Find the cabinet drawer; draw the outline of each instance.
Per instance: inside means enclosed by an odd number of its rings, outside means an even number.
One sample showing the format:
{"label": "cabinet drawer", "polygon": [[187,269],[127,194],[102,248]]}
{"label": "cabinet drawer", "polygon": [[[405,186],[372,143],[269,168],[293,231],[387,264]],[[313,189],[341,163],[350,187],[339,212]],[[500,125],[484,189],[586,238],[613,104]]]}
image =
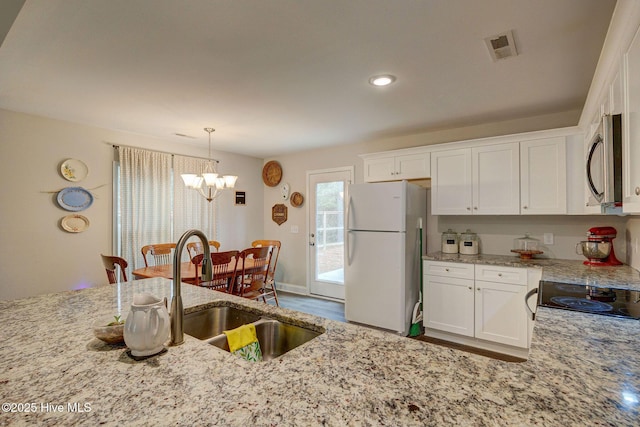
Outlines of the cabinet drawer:
{"label": "cabinet drawer", "polygon": [[478,280],[500,283],[516,284],[526,286],[527,284],[527,270],[524,268],[506,267],[486,265],[475,265],[475,279]]}
{"label": "cabinet drawer", "polygon": [[424,269],[423,274],[436,276],[457,278],[472,279],[474,278],[474,264],[455,263],[434,261],[424,261]]}

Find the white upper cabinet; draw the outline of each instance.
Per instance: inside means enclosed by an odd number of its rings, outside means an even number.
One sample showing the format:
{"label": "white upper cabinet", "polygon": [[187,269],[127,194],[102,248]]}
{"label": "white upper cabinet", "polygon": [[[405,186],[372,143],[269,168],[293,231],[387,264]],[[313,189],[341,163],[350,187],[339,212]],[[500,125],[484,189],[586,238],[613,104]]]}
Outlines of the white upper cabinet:
{"label": "white upper cabinet", "polygon": [[364,182],[390,181],[418,179],[430,178],[430,155],[427,151],[422,153],[400,154],[391,154],[384,156],[378,156],[366,157],[364,160]]}
{"label": "white upper cabinet", "polygon": [[635,35],[629,47],[623,55],[624,103],[623,128],[623,210],[626,213],[640,213],[640,166],[640,121],[640,30]]}
{"label": "white upper cabinet", "polygon": [[364,159],[364,181],[367,182],[383,181],[394,180],[395,170],[395,159],[392,155],[388,157]]}
{"label": "white upper cabinet", "polygon": [[518,143],[508,143],[442,151],[432,153],[432,187],[431,191],[432,201],[432,214],[439,215],[500,214],[519,214],[519,158]]}
{"label": "white upper cabinet", "polygon": [[431,157],[431,191],[432,215],[470,215],[472,203],[471,149],[464,148],[451,150],[432,152]]}
{"label": "white upper cabinet", "polygon": [[431,212],[435,215],[507,215],[584,214],[584,156],[583,137],[576,127],[575,134],[569,134],[565,129],[478,140],[462,141],[376,153],[362,154],[364,170],[364,182],[430,179],[431,197]]}
{"label": "white upper cabinet", "polygon": [[519,143],[509,143],[472,148],[472,190],[473,203],[472,210],[474,214],[520,214],[519,201],[520,192],[519,185],[520,180],[519,149]]}
{"label": "white upper cabinet", "polygon": [[520,144],[520,150],[521,178],[520,182],[521,214],[529,215],[538,214],[567,214],[567,175],[566,142],[565,137],[556,137],[529,141],[525,141]]}

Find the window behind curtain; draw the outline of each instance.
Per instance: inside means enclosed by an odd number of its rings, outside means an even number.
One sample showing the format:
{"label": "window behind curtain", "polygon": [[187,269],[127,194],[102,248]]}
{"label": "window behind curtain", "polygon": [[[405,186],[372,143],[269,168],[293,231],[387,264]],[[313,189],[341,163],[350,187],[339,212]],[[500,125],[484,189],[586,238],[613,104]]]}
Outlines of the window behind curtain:
{"label": "window behind curtain", "polygon": [[[209,203],[199,193],[184,186],[180,174],[186,172],[201,171],[206,160],[174,155],[129,147],[119,147],[119,176],[114,179],[118,189],[117,213],[116,217],[118,222],[114,228],[118,234],[116,238],[121,256],[128,261],[130,271],[144,266],[144,261],[140,250],[146,244],[177,242],[180,236],[188,229],[195,228],[203,231],[210,240],[215,240],[216,233],[215,220],[215,201]],[[188,260],[186,250],[182,260]]]}

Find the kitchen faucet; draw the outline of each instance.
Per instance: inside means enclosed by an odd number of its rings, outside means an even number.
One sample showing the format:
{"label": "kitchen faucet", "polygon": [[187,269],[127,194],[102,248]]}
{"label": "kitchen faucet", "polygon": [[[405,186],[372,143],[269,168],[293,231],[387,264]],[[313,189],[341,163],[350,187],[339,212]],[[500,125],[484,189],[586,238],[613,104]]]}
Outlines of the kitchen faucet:
{"label": "kitchen faucet", "polygon": [[181,294],[181,258],[184,247],[188,239],[193,236],[198,237],[202,242],[204,253],[202,264],[202,281],[211,281],[212,270],[210,267],[211,260],[210,249],[207,237],[199,230],[192,229],[185,232],[179,240],[174,251],[173,268],[173,297],[171,303],[170,320],[171,338],[170,345],[181,345],[184,341],[184,332],[183,328],[184,312]]}

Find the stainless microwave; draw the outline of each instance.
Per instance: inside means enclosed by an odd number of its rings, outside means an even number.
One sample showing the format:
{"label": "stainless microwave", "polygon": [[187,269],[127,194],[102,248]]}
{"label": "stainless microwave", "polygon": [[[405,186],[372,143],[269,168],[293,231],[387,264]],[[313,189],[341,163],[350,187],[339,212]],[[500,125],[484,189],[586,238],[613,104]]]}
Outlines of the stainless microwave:
{"label": "stainless microwave", "polygon": [[621,206],[622,200],[622,124],[621,115],[604,115],[598,128],[588,144],[586,164],[586,181],[590,194],[587,202],[588,206],[600,205],[603,209],[608,206]]}

